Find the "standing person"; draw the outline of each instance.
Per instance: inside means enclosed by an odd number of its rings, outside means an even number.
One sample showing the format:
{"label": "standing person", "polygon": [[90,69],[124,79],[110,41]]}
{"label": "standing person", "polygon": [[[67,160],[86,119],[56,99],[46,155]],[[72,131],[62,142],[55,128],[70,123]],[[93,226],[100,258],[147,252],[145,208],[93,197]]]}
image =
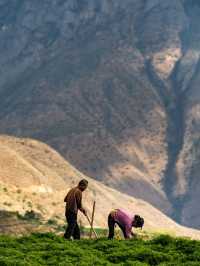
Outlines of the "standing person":
{"label": "standing person", "polygon": [[80,229],[77,222],[77,218],[78,210],[80,210],[85,216],[87,215],[86,211],[82,206],[82,192],[85,191],[88,185],[88,181],[84,179],[79,182],[78,186],[77,186],[73,188],[69,191],[64,199],[64,202],[66,202],[66,205],[65,214],[68,225],[65,232],[64,236],[66,239],[70,239],[72,237],[71,236],[75,239],[80,239]]}
{"label": "standing person", "polygon": [[114,228],[116,223],[119,226],[123,233],[125,239],[128,239],[134,236],[135,235],[132,231],[132,227],[138,228],[139,226],[142,230],[142,228],[144,224],[144,219],[138,215],[134,215],[130,214],[124,210],[120,209],[116,209],[112,211],[111,211],[108,216],[108,220],[109,234],[108,239],[113,239],[114,235]]}

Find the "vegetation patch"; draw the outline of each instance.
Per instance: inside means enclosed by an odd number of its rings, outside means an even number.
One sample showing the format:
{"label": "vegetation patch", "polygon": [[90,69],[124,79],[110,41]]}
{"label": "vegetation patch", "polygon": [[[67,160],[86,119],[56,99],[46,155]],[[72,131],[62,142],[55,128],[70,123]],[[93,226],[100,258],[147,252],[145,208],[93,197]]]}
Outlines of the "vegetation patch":
{"label": "vegetation patch", "polygon": [[52,233],[40,234],[42,233],[36,233],[28,236],[18,238],[9,236],[0,236],[0,265],[10,266],[17,265],[31,265],[35,266],[40,265],[51,265],[70,266],[74,265],[81,266],[106,265],[131,266],[151,266],[155,265],[162,266],[199,266],[200,256],[200,242],[179,238],[174,238],[167,236],[160,236],[151,240],[147,241],[140,239],[126,241],[110,240],[103,238],[98,240],[94,240],[68,241],[63,238]]}
{"label": "vegetation patch", "polygon": [[42,218],[40,214],[35,212],[32,210],[28,211],[26,211],[24,215],[20,215],[18,212],[17,215],[18,219],[29,221],[34,222],[39,222],[41,218]]}

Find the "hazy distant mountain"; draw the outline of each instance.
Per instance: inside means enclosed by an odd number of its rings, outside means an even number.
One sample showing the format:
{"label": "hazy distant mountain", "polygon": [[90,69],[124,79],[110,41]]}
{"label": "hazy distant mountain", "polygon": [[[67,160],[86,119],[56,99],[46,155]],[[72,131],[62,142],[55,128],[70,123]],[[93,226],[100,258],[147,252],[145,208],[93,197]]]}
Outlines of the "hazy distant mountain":
{"label": "hazy distant mountain", "polygon": [[200,209],[195,207],[199,197],[200,127],[200,92],[199,88],[200,74],[199,56],[200,52],[200,5],[198,0],[122,0],[47,0],[39,1],[25,0],[0,0],[0,132],[17,136],[32,137],[46,142],[58,150],[71,163],[84,173],[97,179],[121,191],[148,201],[183,224],[196,227],[200,226]]}

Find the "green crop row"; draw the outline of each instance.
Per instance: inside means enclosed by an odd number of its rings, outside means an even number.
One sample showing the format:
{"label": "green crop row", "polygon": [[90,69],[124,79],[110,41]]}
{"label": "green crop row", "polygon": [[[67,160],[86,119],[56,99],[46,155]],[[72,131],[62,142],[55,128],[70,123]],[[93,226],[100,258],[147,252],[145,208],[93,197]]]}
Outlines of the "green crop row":
{"label": "green crop row", "polygon": [[132,266],[130,265],[141,266],[153,265],[166,266],[200,266],[200,242],[181,238],[173,238],[166,235],[160,236],[148,241],[145,241],[141,239],[129,240],[109,240],[105,239],[93,240],[69,241],[52,233],[42,234],[37,233],[32,235],[18,238],[9,236],[0,236],[0,266],[17,266],[28,265],[36,266],[40,265],[65,266],[76,266],[111,265]]}

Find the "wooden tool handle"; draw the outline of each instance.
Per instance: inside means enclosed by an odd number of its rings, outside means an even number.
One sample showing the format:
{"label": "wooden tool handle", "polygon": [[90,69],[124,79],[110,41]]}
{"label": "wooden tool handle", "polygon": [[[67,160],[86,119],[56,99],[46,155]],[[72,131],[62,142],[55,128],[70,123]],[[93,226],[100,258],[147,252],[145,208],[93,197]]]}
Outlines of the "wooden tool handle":
{"label": "wooden tool handle", "polygon": [[87,214],[86,213],[86,217],[91,227],[91,229],[93,232],[96,238],[98,238],[98,236],[92,225],[92,224]]}

